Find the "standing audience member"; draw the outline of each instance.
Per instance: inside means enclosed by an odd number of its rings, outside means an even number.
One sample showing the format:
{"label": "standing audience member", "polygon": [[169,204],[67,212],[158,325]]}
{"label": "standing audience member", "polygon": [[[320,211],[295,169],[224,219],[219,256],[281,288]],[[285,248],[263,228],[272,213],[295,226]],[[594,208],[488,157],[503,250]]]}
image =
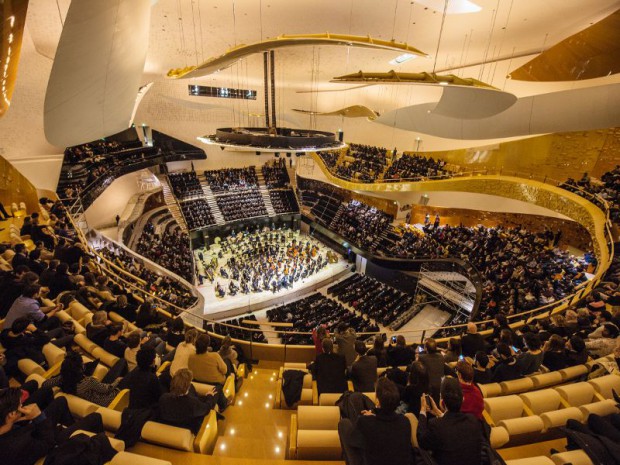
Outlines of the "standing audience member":
{"label": "standing audience member", "polygon": [[418,360],[425,365],[428,373],[431,394],[434,399],[439,399],[441,381],[446,372],[446,367],[443,356],[439,351],[435,339],[429,337],[424,343],[425,352],[418,355]]}
{"label": "standing audience member", "polygon": [[347,367],[350,368],[356,357],[355,345],[356,337],[354,330],[346,325],[343,321],[337,328],[335,336],[335,341],[337,348],[337,352],[345,357]]}
{"label": "standing audience member", "polygon": [[411,444],[411,424],[404,416],[396,413],[400,398],[398,389],[394,383],[386,378],[381,378],[377,383],[376,392],[377,408],[372,411],[363,411],[354,424],[348,419],[341,420],[338,426],[339,435],[347,465],[373,465],[396,464],[413,464],[413,452]]}
{"label": "standing audience member", "polygon": [[470,413],[478,419],[483,420],[484,403],[482,393],[480,389],[474,382],[474,369],[469,363],[464,360],[459,360],[456,365],[456,372],[457,376],[463,396],[463,402],[460,411],[463,413]]}
{"label": "standing audience member", "polygon": [[365,343],[361,341],[355,341],[355,348],[357,357],[351,368],[350,375],[355,391],[360,392],[374,392],[377,378],[377,358],[371,355],[367,355],[367,351]]}
{"label": "standing audience member", "polygon": [[469,357],[473,358],[478,351],[485,351],[486,345],[483,337],[477,331],[477,326],[472,321],[467,324],[467,333],[462,336],[461,341],[461,347],[462,353],[464,357]]}
{"label": "standing audience member", "polygon": [[396,338],[396,343],[394,346],[390,345],[387,350],[388,364],[392,367],[406,366],[410,365],[414,358],[414,353],[412,349],[406,345],[406,341],[403,335],[398,335]]}
{"label": "standing audience member", "polygon": [[330,338],[325,338],[322,343],[323,353],[317,355],[315,360],[311,367],[313,375],[317,382],[318,394],[327,393],[344,393],[347,389],[347,384],[346,375],[347,365],[344,356],[340,354],[333,353],[333,343]]}
{"label": "standing audience member", "polygon": [[[451,377],[445,377],[441,383],[440,410],[432,399],[429,407],[426,396],[421,396],[421,407],[418,422],[417,437],[420,448],[430,451],[434,459],[438,465],[480,465],[484,434],[481,423],[471,414],[461,412],[463,401],[463,394],[458,380]],[[427,419],[428,411],[436,417],[431,420]]]}

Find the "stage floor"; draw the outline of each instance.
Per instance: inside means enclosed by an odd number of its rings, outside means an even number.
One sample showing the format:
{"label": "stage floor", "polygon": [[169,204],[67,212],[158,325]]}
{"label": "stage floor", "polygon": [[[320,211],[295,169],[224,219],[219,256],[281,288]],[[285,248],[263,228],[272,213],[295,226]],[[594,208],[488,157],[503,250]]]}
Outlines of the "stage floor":
{"label": "stage floor", "polygon": [[[215,287],[217,282],[227,291],[231,279],[223,278],[219,273],[219,268],[213,283],[205,280],[203,285],[195,286],[204,297],[205,301],[203,316],[212,319],[220,320],[288,302],[300,297],[328,284],[342,276],[352,266],[338,254],[338,263],[329,263],[322,269],[316,273],[294,283],[292,288],[281,290],[275,293],[269,290],[245,294],[238,292],[235,296],[227,295],[222,298],[216,296]],[[319,246],[321,255],[325,256],[329,248],[312,237],[297,231],[288,236],[290,230],[287,230],[287,244],[293,239],[304,243],[308,241]],[[210,262],[210,257],[218,254],[222,247],[218,244],[213,244],[208,251],[204,249],[195,249],[196,261],[200,272],[203,272],[202,262],[198,259],[198,253],[203,253],[206,262]],[[228,252],[218,259],[219,265],[224,265],[232,255]],[[239,281],[233,281],[238,285]]]}

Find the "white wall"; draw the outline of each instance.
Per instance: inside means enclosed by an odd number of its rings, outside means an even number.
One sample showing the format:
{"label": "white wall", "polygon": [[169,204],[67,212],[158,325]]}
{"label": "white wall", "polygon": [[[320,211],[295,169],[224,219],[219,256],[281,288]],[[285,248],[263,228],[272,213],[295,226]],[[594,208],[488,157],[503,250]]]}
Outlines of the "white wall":
{"label": "white wall", "polygon": [[140,191],[138,180],[140,175],[140,171],[134,173],[130,173],[115,180],[96,200],[86,211],[86,217],[89,227],[94,228],[98,228],[115,223],[115,217],[122,214],[128,202],[133,195]]}

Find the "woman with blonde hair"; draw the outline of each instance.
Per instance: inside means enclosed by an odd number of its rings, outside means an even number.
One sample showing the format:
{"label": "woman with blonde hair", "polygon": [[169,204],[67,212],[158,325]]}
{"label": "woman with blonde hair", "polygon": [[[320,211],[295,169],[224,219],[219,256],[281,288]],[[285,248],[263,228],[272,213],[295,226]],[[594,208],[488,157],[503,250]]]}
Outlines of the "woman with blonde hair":
{"label": "woman with blonde hair", "polygon": [[205,397],[198,395],[192,385],[193,374],[188,368],[183,368],[178,370],[172,378],[170,385],[170,392],[165,394],[160,398],[158,410],[158,421],[170,425],[191,430],[193,434],[197,434],[205,416],[215,407],[216,402],[214,396],[216,392],[214,387]]}
{"label": "woman with blonde hair", "polygon": [[184,342],[180,343],[175,350],[173,359],[170,368],[170,376],[174,376],[177,371],[184,368],[188,369],[188,361],[190,356],[196,353],[195,343],[199,333],[194,327],[186,331]]}

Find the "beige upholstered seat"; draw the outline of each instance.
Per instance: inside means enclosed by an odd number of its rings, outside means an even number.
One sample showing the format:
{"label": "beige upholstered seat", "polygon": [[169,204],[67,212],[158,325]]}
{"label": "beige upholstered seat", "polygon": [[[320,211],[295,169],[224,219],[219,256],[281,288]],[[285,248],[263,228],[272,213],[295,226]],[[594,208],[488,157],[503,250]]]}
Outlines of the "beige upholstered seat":
{"label": "beige upholstered seat", "polygon": [[547,387],[556,385],[560,384],[563,380],[562,375],[557,371],[554,371],[546,373],[537,375],[531,377],[533,384],[533,389],[542,389]]}
{"label": "beige upholstered seat", "polygon": [[106,407],[99,407],[96,412],[101,415],[104,427],[106,431],[117,432],[120,427],[121,423],[121,417],[122,415],[120,411],[113,410]]}
{"label": "beige upholstered seat", "polygon": [[78,345],[88,353],[92,354],[93,350],[99,346],[88,338],[84,332],[80,334],[76,334],[74,338],[74,343]]}
{"label": "beige upholstered seat", "polygon": [[613,374],[604,376],[588,381],[594,388],[596,392],[606,399],[613,399],[612,390],[615,390],[617,394],[620,394],[620,376]]}
{"label": "beige upholstered seat", "polygon": [[341,447],[337,429],[340,418],[339,408],[334,406],[298,406],[298,413],[292,415],[291,420],[289,451],[289,458],[312,460],[338,460],[341,456]]}
{"label": "beige upholstered seat", "polygon": [[589,370],[585,365],[578,365],[559,370],[558,373],[560,373],[562,377],[562,381],[564,382],[575,379],[588,374]]}
{"label": "beige upholstered seat", "polygon": [[611,400],[602,401],[599,395],[595,394],[595,388],[590,382],[580,382],[557,387],[555,389],[566,402],[570,406],[578,407],[582,413],[583,417],[583,421],[586,421],[589,415],[593,413],[604,416],[618,411],[615,406],[615,402]]}
{"label": "beige upholstered seat", "polygon": [[[324,393],[319,396],[319,405],[324,406],[334,406],[338,400],[343,395],[339,393]],[[370,400],[374,403],[376,399],[376,395],[375,392],[362,393],[371,399]]]}
{"label": "beige upholstered seat", "polygon": [[62,392],[55,393],[55,397],[66,397],[70,412],[75,416],[82,418],[86,417],[88,415],[97,411],[99,407],[98,405],[93,403],[71,394],[67,394]]}
{"label": "beige upholstered seat", "polygon": [[144,440],[151,443],[162,446],[185,451],[193,451],[194,436],[190,430],[173,426],[163,424],[152,421],[147,421],[142,429],[141,435]]}
{"label": "beige upholstered seat", "polygon": [[532,378],[526,377],[524,378],[518,379],[510,381],[501,382],[500,384],[502,391],[503,396],[509,395],[516,394],[532,390],[534,387],[534,383]]}
{"label": "beige upholstered seat", "polygon": [[509,442],[510,438],[508,432],[503,426],[491,427],[490,438],[490,444],[495,450],[502,447]]}
{"label": "beige upholstered seat", "polygon": [[576,407],[571,407],[563,408],[560,394],[556,391],[552,389],[544,389],[521,394],[520,396],[524,403],[530,410],[533,414],[540,416],[543,421],[545,431],[552,428],[564,426],[569,419],[573,419],[582,422],[583,416],[580,410]]}
{"label": "beige upholstered seat", "polygon": [[586,453],[582,450],[575,450],[571,451],[565,452],[555,454],[551,456],[552,461],[557,465],[593,465],[592,461]]}
{"label": "beige upholstered seat", "polygon": [[[304,377],[300,401],[296,405],[287,406],[282,390],[283,378],[278,380],[278,391],[276,395],[276,408],[294,408],[298,405],[312,405],[313,399],[313,388],[312,375],[308,372]],[[287,367],[280,373],[288,369],[292,369],[307,372],[306,369],[291,368]]]}
{"label": "beige upholstered seat", "polygon": [[65,356],[65,350],[58,347],[51,343],[48,343],[42,347],[42,352],[46,359],[49,367],[55,365],[63,360]]}
{"label": "beige upholstered seat", "polygon": [[545,428],[542,419],[538,416],[534,415],[530,416],[524,416],[524,404],[521,398],[516,395],[511,395],[494,398],[484,399],[485,411],[494,425],[491,426],[501,426],[505,428],[510,437],[522,434],[540,432]]}
{"label": "beige upholstered seat", "polygon": [[102,348],[97,346],[93,349],[91,354],[94,358],[98,359],[109,368],[113,367],[120,359],[114,355],[106,351]]}
{"label": "beige upholstered seat", "polygon": [[502,394],[502,388],[499,383],[490,383],[486,384],[478,384],[484,398],[496,397]]}
{"label": "beige upholstered seat", "polygon": [[532,457],[528,458],[516,459],[506,461],[506,465],[554,465],[554,462],[549,458],[545,456],[540,456],[536,457]]}
{"label": "beige upholstered seat", "polygon": [[418,420],[414,414],[412,413],[406,413],[405,416],[409,421],[411,426],[411,440],[412,446],[416,447],[420,447],[419,446],[417,439],[417,434]]}
{"label": "beige upholstered seat", "polygon": [[132,453],[126,452],[120,452],[113,457],[113,459],[106,465],[172,465],[171,462],[167,461],[144,456]]}

